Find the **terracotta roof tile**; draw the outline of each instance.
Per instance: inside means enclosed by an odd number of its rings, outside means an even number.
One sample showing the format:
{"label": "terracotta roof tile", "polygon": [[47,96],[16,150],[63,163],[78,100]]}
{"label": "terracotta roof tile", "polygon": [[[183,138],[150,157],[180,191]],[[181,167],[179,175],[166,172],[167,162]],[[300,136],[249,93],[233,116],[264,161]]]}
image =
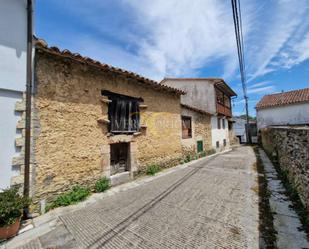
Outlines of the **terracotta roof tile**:
{"label": "terracotta roof tile", "polygon": [[287,105],[291,104],[309,102],[309,88],[304,88],[306,89],[301,89],[292,91],[274,94],[269,95],[265,95],[258,103],[257,102],[256,109],[270,108],[271,107]]}
{"label": "terracotta roof tile", "polygon": [[67,49],[65,49],[61,51],[58,47],[53,47],[55,46],[49,47],[48,44],[44,40],[34,37],[34,43],[36,48],[42,51],[43,51],[60,56],[73,59],[82,62],[98,67],[112,71],[135,79],[139,82],[149,86],[156,89],[165,91],[173,93],[180,95],[185,94],[186,92],[180,89],[175,88],[163,85],[153,80],[146,78],[135,73],[111,66],[92,59],[88,57],[83,56],[78,53],[74,53]]}

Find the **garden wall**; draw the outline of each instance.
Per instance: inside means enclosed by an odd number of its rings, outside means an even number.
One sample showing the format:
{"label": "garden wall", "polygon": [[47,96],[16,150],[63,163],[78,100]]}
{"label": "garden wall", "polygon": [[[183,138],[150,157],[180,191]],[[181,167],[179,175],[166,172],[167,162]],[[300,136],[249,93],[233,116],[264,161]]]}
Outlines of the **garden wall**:
{"label": "garden wall", "polygon": [[297,127],[290,127],[286,126],[284,127],[273,127],[261,129],[261,142],[263,147],[268,154],[277,158],[281,169],[287,173],[287,176],[290,182],[295,188],[299,194],[300,198],[307,210],[309,210],[309,140],[309,126]]}

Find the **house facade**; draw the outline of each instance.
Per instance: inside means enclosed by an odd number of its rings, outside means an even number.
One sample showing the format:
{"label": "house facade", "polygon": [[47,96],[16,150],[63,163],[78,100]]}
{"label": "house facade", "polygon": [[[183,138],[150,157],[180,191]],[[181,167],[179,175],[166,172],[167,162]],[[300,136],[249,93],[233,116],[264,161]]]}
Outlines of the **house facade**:
{"label": "house facade", "polygon": [[[180,88],[187,93],[181,97],[181,101],[183,108],[182,114],[183,112],[185,116],[186,108],[190,107],[194,110],[203,112],[208,118],[204,120],[205,124],[209,130],[204,138],[203,142],[208,145],[208,149],[213,149],[217,151],[223,150],[229,147],[231,143],[231,135],[233,132],[232,127],[233,125],[231,121],[232,113],[231,102],[231,98],[237,95],[222,79],[214,78],[166,78],[161,83],[168,86]],[[195,139],[196,147],[198,147],[198,137],[193,139]],[[188,143],[184,138],[182,142],[184,146]]]}
{"label": "house facade", "polygon": [[256,106],[257,120],[257,128],[260,129],[270,126],[287,125],[309,125],[309,88],[292,91],[274,94],[266,95],[258,102]]}
{"label": "house facade", "polygon": [[181,137],[182,133],[180,117],[181,113],[180,98],[184,91],[162,85],[133,73],[104,64],[71,52],[67,50],[61,51],[57,48],[48,46],[44,41],[38,39],[36,43],[35,64],[35,84],[32,114],[33,119],[32,128],[33,139],[32,148],[30,177],[31,187],[31,195],[35,203],[52,200],[56,194],[66,191],[76,184],[91,186],[97,180],[104,176],[109,177],[113,185],[128,180],[151,164],[158,164],[163,167],[177,165],[182,157]]}
{"label": "house facade", "polygon": [[1,115],[0,124],[0,190],[10,186],[23,183],[19,177],[22,171],[23,150],[22,148],[23,142],[21,135],[23,131],[23,127],[19,125],[25,107],[19,104],[26,89],[27,63],[27,0],[2,0],[0,3],[0,29],[2,34],[0,37],[0,114]]}

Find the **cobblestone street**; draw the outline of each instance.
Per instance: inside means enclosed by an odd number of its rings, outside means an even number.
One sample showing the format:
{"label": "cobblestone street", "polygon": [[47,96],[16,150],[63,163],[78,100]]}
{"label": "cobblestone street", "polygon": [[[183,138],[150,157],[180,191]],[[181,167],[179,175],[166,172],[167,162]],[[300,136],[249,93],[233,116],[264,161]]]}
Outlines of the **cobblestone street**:
{"label": "cobblestone street", "polygon": [[258,217],[258,197],[255,191],[256,185],[256,173],[254,167],[255,155],[251,147],[238,147],[232,151],[209,158],[203,159],[186,167],[181,167],[173,172],[157,176],[152,180],[138,186],[102,199],[80,210],[61,216],[55,229],[23,246],[23,248],[141,248],[259,248]]}

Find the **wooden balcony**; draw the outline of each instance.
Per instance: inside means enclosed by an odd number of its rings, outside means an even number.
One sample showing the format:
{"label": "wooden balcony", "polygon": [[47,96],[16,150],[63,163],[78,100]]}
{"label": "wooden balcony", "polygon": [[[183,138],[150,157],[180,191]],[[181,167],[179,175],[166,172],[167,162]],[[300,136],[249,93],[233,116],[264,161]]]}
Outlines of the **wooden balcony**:
{"label": "wooden balcony", "polygon": [[231,109],[219,103],[217,103],[217,113],[228,117],[232,117],[232,114]]}

